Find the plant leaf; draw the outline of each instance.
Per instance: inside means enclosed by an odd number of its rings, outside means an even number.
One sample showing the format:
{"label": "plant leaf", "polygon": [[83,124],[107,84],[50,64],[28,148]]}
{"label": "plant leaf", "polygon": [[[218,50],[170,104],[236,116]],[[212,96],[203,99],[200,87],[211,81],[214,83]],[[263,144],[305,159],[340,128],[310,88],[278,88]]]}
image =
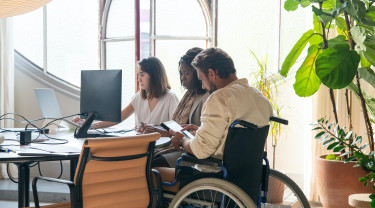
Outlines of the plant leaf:
{"label": "plant leaf", "polygon": [[330,150],[337,146],[340,142],[335,142],[331,144],[327,147],[327,150]]}
{"label": "plant leaf", "polygon": [[320,133],[316,134],[315,139],[318,139],[322,137],[326,132],[325,131],[321,131],[323,132],[318,132]]}
{"label": "plant leaf", "polygon": [[315,128],[311,130],[314,130],[323,129],[321,127],[317,127]]}
{"label": "plant leaf", "polygon": [[[314,14],[313,15],[313,21],[314,29],[315,33],[320,34],[322,34],[322,26],[320,22],[320,18],[318,17]],[[312,36],[309,40],[310,46],[313,45],[319,44],[323,42],[323,37],[319,35],[316,35]]]}
{"label": "plant leaf", "polygon": [[360,77],[360,78],[364,80],[370,84],[375,88],[375,74],[372,69],[368,68],[359,68],[358,70]]}
{"label": "plant leaf", "polygon": [[354,156],[353,156],[346,158],[344,161],[344,163],[347,163],[354,160],[356,157]]}
{"label": "plant leaf", "polygon": [[355,26],[350,30],[352,34],[353,39],[356,43],[355,50],[363,57],[373,65],[375,66],[375,38],[371,36],[366,36],[366,29],[358,26]]}
{"label": "plant leaf", "polygon": [[357,136],[351,145],[353,146],[354,145],[357,143],[362,141],[362,136]]}
{"label": "plant leaf", "polygon": [[366,8],[365,3],[359,0],[348,0],[347,3],[347,9],[348,13],[351,17],[352,18],[359,22],[363,22],[361,21],[364,20],[366,15]]}
{"label": "plant leaf", "polygon": [[314,30],[310,30],[306,32],[305,32],[302,36],[297,42],[289,53],[285,60],[284,61],[281,68],[280,73],[282,76],[286,77],[290,69],[294,64],[297,59],[298,58],[305,47],[309,39],[313,36],[314,32]]}
{"label": "plant leaf", "polygon": [[284,9],[287,11],[295,11],[298,7],[298,6],[301,2],[293,0],[286,0],[284,4]]}
{"label": "plant leaf", "polygon": [[311,45],[308,50],[308,54],[305,59],[301,66],[298,70],[296,74],[296,80],[293,86],[296,94],[301,97],[308,97],[314,94],[319,88],[321,83],[319,77],[316,75],[315,70],[315,61],[317,57],[321,52],[321,50],[318,45]]}
{"label": "plant leaf", "polygon": [[[374,118],[375,116],[375,99],[367,94],[367,93],[363,91],[362,93],[366,103],[367,109]],[[359,97],[358,87],[353,83],[350,83],[346,88],[352,91],[356,95],[357,99],[361,99]]]}
{"label": "plant leaf", "polygon": [[362,67],[364,68],[371,67],[371,63],[368,61],[362,56],[361,57],[361,61],[360,62]]}
{"label": "plant leaf", "polygon": [[336,17],[335,20],[336,25],[338,26],[340,30],[345,31],[347,30],[346,27],[345,19],[341,17]]}
{"label": "plant leaf", "polygon": [[327,134],[323,137],[322,138],[318,143],[321,143],[325,141],[329,136],[329,134]]}
{"label": "plant leaf", "polygon": [[310,1],[308,0],[302,0],[301,2],[301,6],[304,8],[310,5]]}
{"label": "plant leaf", "polygon": [[327,145],[336,139],[332,137],[332,138],[329,139],[322,144],[322,146],[326,146]]}
{"label": "plant leaf", "polygon": [[335,147],[333,150],[333,152],[339,152],[343,150],[344,148],[345,150],[345,146],[343,145],[342,145]]}
{"label": "plant leaf", "polygon": [[354,51],[349,50],[349,45],[336,45],[335,47],[326,49],[325,51],[318,56],[316,62],[315,61],[316,72],[318,76],[321,80],[323,84],[332,89],[340,89],[345,87],[351,83],[357,71],[357,68],[360,60],[360,56]]}
{"label": "plant leaf", "polygon": [[352,136],[353,132],[351,131],[349,131],[347,135],[346,134],[345,139],[348,139]]}
{"label": "plant leaf", "polygon": [[327,13],[317,8],[313,5],[312,8],[313,13],[317,16],[322,20],[324,24],[326,24],[331,21],[335,18],[335,16],[329,13]]}

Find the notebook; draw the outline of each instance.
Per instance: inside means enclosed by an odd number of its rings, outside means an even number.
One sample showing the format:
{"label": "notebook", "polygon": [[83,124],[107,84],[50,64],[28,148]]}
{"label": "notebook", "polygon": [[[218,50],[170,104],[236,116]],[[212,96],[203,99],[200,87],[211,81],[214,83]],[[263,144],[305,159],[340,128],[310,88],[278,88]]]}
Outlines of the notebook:
{"label": "notebook", "polygon": [[[34,91],[36,95],[42,114],[45,119],[55,119],[63,117],[55,92],[53,89],[43,88],[35,88]],[[79,125],[73,122],[68,118],[66,119],[61,119],[64,121],[73,126],[78,127]]]}

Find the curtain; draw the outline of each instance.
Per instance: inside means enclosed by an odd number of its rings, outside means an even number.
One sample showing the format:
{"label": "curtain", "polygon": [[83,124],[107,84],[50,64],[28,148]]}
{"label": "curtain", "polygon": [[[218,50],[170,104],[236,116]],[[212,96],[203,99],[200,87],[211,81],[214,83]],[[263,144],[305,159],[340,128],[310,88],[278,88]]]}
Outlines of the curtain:
{"label": "curtain", "polygon": [[[14,58],[13,35],[13,27],[12,18],[0,18],[0,115],[3,115],[5,113],[14,113]],[[10,128],[14,127],[14,122],[11,120],[0,120],[0,128]],[[6,164],[0,164],[0,178],[7,178],[6,168]]]}
{"label": "curtain", "polygon": [[[322,85],[318,91],[313,97],[312,106],[312,122],[318,122],[316,121],[324,116],[327,120],[329,117],[331,122],[335,120],[332,104],[330,98],[329,89]],[[353,133],[355,133],[362,136],[365,144],[367,136],[366,130],[365,123],[360,103],[353,93],[351,96],[349,90],[349,97],[351,97],[348,102],[352,105],[351,112],[351,116],[353,128]],[[312,140],[311,138],[312,146],[312,174],[310,184],[310,200],[315,201],[319,201],[319,198],[316,186],[315,167],[315,162],[316,158],[323,154],[328,154],[332,151],[327,151],[325,146],[324,147],[314,139],[317,132],[314,131],[312,134]],[[339,123],[341,128],[345,126],[349,130],[349,120],[347,116],[347,109],[345,93],[345,88],[340,90],[334,90],[335,99],[338,116]],[[363,81],[360,86],[364,85]]]}

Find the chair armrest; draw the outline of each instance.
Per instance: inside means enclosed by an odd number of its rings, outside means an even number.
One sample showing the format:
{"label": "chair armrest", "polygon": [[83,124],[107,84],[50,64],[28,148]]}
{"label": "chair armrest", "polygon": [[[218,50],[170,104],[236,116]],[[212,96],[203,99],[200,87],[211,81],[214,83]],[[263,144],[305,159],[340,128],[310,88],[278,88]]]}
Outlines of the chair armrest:
{"label": "chair armrest", "polygon": [[60,183],[65,184],[69,186],[74,185],[74,183],[72,181],[59,179],[47,177],[42,177],[38,176],[40,177],[35,177],[33,180],[33,185],[35,180],[35,184],[40,178],[40,180],[44,180],[46,181]]}
{"label": "chair armrest", "polygon": [[38,208],[40,207],[39,202],[38,194],[37,190],[37,186],[36,185],[38,180],[44,180],[46,181],[59,183],[66,184],[68,185],[71,191],[74,187],[74,183],[71,181],[59,179],[46,177],[35,177],[32,182],[32,186],[33,194],[34,199],[35,207]]}
{"label": "chair armrest", "polygon": [[222,160],[214,158],[199,159],[197,158],[193,155],[189,153],[183,153],[182,156],[182,161],[193,163],[200,164],[213,167],[218,167],[222,166],[223,163]]}

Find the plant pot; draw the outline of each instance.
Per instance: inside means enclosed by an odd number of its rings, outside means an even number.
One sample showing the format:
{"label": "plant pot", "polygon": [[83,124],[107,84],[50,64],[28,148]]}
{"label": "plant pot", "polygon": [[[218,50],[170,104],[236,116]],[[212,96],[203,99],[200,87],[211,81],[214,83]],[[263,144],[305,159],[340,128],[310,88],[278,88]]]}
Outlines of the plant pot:
{"label": "plant pot", "polygon": [[284,191],[285,189],[285,184],[282,182],[272,177],[269,177],[268,186],[267,199],[267,203],[278,204],[283,202]]}
{"label": "plant pot", "polygon": [[320,197],[321,202],[324,208],[338,208],[351,207],[348,203],[348,199],[349,195],[357,193],[373,193],[371,186],[364,187],[363,183],[359,182],[359,178],[365,176],[366,172],[360,167],[355,167],[354,169],[355,162],[350,162],[345,164],[343,161],[328,160],[324,159],[327,155],[323,155],[316,158],[316,181],[318,193]]}

